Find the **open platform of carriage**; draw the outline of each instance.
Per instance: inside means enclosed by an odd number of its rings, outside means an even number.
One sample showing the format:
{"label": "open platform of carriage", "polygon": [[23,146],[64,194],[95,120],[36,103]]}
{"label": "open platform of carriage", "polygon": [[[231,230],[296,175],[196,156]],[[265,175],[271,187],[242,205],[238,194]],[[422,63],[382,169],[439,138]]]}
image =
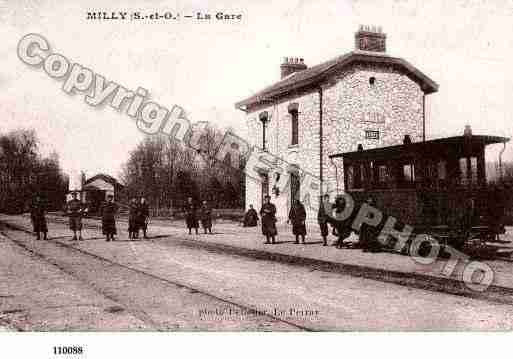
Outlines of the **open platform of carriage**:
{"label": "open platform of carriage", "polygon": [[493,136],[472,135],[470,129],[466,128],[464,135],[413,143],[406,136],[402,145],[364,150],[360,145],[357,151],[332,155],[331,158],[341,157],[343,161],[345,190],[349,192],[357,204],[372,198],[375,207],[382,211],[385,219],[379,224],[382,228],[387,215],[397,218],[397,229],[407,225],[413,226],[415,234],[425,234],[436,239],[441,246],[450,246],[471,255],[487,255],[499,249],[493,243],[501,243],[499,235],[504,233],[504,218],[506,202],[505,192],[497,188],[487,185],[485,159],[485,146],[492,144],[509,142],[509,138]]}

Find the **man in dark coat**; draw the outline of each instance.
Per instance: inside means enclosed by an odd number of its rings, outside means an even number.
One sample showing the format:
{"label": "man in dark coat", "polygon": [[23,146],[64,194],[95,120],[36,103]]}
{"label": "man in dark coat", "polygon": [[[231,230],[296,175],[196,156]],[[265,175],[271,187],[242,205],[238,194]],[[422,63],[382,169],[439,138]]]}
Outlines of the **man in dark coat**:
{"label": "man in dark coat", "polygon": [[189,231],[189,234],[192,234],[192,228],[194,228],[196,233],[197,235],[198,233],[199,235],[198,230],[199,225],[197,217],[197,210],[195,205],[193,202],[192,197],[188,197],[186,205],[184,209],[185,215],[186,224]]}
{"label": "man in dark coat", "polygon": [[[379,252],[382,250],[382,246],[378,239],[380,231],[376,226],[372,226],[366,223],[362,223],[359,232],[359,242],[361,247],[364,252]],[[374,198],[370,197],[364,202],[370,206],[375,206]]]}
{"label": "man in dark coat", "polygon": [[35,231],[37,238],[35,239],[40,240],[41,238],[41,233],[43,233],[44,240],[47,240],[47,232],[48,232],[46,219],[45,217],[46,211],[46,207],[41,199],[39,195],[37,195],[31,205],[30,212],[33,229],[34,233]]}
{"label": "man in dark coat", "polygon": [[202,226],[204,230],[204,233],[207,234],[207,229],[210,234],[212,234],[212,220],[213,212],[209,205],[208,206],[207,201],[203,201],[202,205],[200,208],[200,217]]}
{"label": "man in dark coat", "polygon": [[138,238],[139,226],[139,206],[136,199],[134,198],[133,197],[130,201],[129,208],[128,229],[129,235],[129,239],[134,239]]}
{"label": "man in dark coat", "polygon": [[106,241],[110,241],[110,240],[114,241],[114,235],[117,234],[116,227],[115,218],[118,208],[118,206],[114,203],[113,199],[113,195],[109,194],[107,197],[107,202],[103,204],[101,209],[102,221],[102,231],[105,236],[106,234]]}
{"label": "man in dark coat", "polygon": [[69,217],[69,224],[70,228],[73,232],[73,236],[72,240],[78,240],[76,235],[79,231],[79,240],[83,240],[82,235],[82,217],[86,211],[82,202],[77,199],[77,192],[72,192],[72,198],[66,205],[66,211]]}
{"label": "man in dark coat", "polygon": [[345,209],[346,202],[343,196],[340,195],[336,197],[334,206],[333,207],[333,217],[328,217],[328,222],[331,223],[337,236],[337,240],[336,244],[335,244],[337,248],[342,248],[344,239],[348,239],[352,232],[351,223],[351,219],[349,218],[342,220],[336,219],[341,217]]}
{"label": "man in dark coat", "polygon": [[138,225],[140,229],[142,229],[144,238],[147,239],[147,230],[149,215],[149,206],[144,197],[141,197],[139,205],[138,218]]}
{"label": "man in dark coat", "polygon": [[258,215],[252,204],[249,205],[250,208],[246,213],[243,220],[243,227],[254,227],[258,225],[258,219],[259,221]]}
{"label": "man in dark coat", "polygon": [[[275,236],[277,235],[276,222],[277,221],[276,216],[276,209],[275,205],[270,202],[270,196],[266,195],[264,198],[264,203],[261,208],[260,213],[262,220],[262,232],[266,239],[266,244],[271,244],[269,243],[275,244]],[[272,242],[269,242],[271,238]]]}
{"label": "man in dark coat", "polygon": [[292,224],[292,231],[295,236],[295,243],[299,245],[299,236],[301,236],[303,245],[304,243],[305,245],[306,227],[305,223],[306,217],[306,211],[303,204],[299,200],[295,200],[293,205],[290,210],[289,215],[289,220]]}
{"label": "man in dark coat", "polygon": [[329,201],[329,195],[325,194],[321,199],[321,203],[319,207],[317,219],[320,227],[321,233],[323,240],[323,246],[327,246],[327,237],[329,233],[328,220],[332,213],[332,205]]}

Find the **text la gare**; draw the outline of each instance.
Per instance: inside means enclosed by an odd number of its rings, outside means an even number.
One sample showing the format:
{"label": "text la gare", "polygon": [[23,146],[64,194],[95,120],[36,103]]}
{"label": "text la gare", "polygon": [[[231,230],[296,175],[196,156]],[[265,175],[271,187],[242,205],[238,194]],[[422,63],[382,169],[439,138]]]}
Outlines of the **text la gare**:
{"label": "text la gare", "polygon": [[197,12],[196,15],[196,19],[199,20],[211,20],[214,18],[217,20],[241,20],[242,18],[242,14],[230,14],[222,12],[217,12],[213,17],[212,14],[206,13]]}

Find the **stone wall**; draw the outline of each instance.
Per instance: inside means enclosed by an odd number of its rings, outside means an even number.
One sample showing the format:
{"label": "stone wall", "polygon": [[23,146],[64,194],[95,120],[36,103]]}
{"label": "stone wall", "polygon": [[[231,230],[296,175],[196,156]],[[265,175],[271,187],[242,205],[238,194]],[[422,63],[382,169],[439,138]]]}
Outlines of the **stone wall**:
{"label": "stone wall", "polygon": [[[253,110],[247,114],[249,132],[253,135],[248,139],[251,144],[260,148],[262,147],[262,123],[258,120],[260,112],[267,111],[271,117],[267,127],[267,148],[269,152],[283,160],[286,164],[277,167],[286,170],[281,172],[279,182],[275,181],[275,172],[269,172],[270,187],[269,192],[272,197],[272,202],[276,204],[280,219],[285,219],[288,215],[290,200],[289,174],[287,172],[287,166],[296,166],[318,179],[320,166],[319,141],[319,95],[317,91],[311,91],[294,96],[289,96],[270,106],[263,106]],[[261,206],[261,185],[250,178],[246,183],[246,208],[252,203],[256,208]],[[298,145],[291,145],[292,123],[288,108],[291,103],[298,103]],[[277,196],[272,193],[271,189],[275,185],[283,191]],[[316,211],[308,211],[308,217],[316,216]],[[310,207],[317,207],[317,203],[312,203]]]}
{"label": "stone wall", "polygon": [[[337,81],[330,86],[325,87],[323,95],[324,152],[323,171],[328,190],[335,191],[337,186],[335,174],[335,165],[338,166],[339,190],[343,190],[343,169],[341,160],[334,160],[335,164],[330,162],[328,155],[358,150],[358,144],[362,144],[365,149],[402,144],[405,135],[410,135],[412,142],[422,141],[423,131],[423,93],[419,85],[403,73],[386,65],[359,64],[347,68],[336,77]],[[379,131],[379,139],[366,139],[364,131]],[[374,84],[369,81],[372,76]]]}

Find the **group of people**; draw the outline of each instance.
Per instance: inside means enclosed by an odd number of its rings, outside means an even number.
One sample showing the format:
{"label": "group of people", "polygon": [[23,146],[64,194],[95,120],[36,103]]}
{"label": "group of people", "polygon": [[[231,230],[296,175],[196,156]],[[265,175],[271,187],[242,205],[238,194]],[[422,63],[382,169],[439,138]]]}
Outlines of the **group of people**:
{"label": "group of people", "polygon": [[147,231],[149,216],[149,207],[144,197],[141,197],[139,203],[136,198],[131,198],[129,206],[129,216],[128,225],[129,239],[136,239],[139,237],[139,233],[142,229],[144,239],[147,239]]}
{"label": "group of people", "polygon": [[[334,203],[330,202],[328,193],[321,198],[317,216],[317,220],[321,234],[323,246],[327,246],[331,227],[331,233],[337,238],[334,244],[337,248],[342,248],[345,244],[345,240],[349,238],[352,232],[357,232],[351,226],[353,219],[352,217],[346,218],[343,214],[346,208],[346,204],[343,196],[337,196]],[[262,233],[265,238],[265,244],[275,244],[278,233],[276,225],[277,220],[276,215],[276,206],[270,201],[271,197],[266,195],[260,211]],[[287,223],[292,225],[292,232],[295,237],[295,244],[306,243],[306,211],[304,206],[300,200],[295,200],[290,209]],[[381,248],[377,239],[378,235],[375,228],[364,223],[357,231],[359,238],[359,246],[365,251],[379,251]],[[260,218],[251,204],[242,221],[244,227],[256,227]],[[366,203],[373,206],[373,200],[369,198]]]}
{"label": "group of people", "polygon": [[[323,245],[327,247],[331,227],[331,233],[336,236],[335,246],[342,248],[346,239],[355,231],[351,226],[352,217],[341,220],[346,204],[343,196],[337,196],[334,203],[329,202],[329,195],[324,195],[318,208],[317,221],[320,229]],[[260,211],[260,219],[252,204],[243,219],[243,227],[256,227],[261,219],[261,228],[266,244],[275,244],[278,233],[276,223],[276,206],[270,201],[271,197],[266,195]],[[193,230],[199,235],[200,222],[205,234],[212,234],[214,211],[205,199],[199,207],[194,202],[189,196],[183,210],[186,226],[190,235]],[[137,239],[141,230],[144,238],[148,238],[147,233],[149,214],[149,207],[144,197],[138,201],[135,197],[129,201],[128,227],[129,239]],[[72,240],[82,240],[82,219],[87,212],[87,208],[77,197],[77,192],[72,192],[72,198],[66,205],[66,212],[69,217],[69,226],[73,234]],[[113,195],[109,194],[106,201],[102,204],[100,212],[102,225],[102,232],[106,237],[106,241],[114,241],[117,234],[116,223],[116,217],[119,207],[114,201]],[[292,232],[295,237],[295,243],[306,243],[306,211],[304,206],[299,200],[295,200],[289,212],[287,223],[292,224]],[[47,240],[48,228],[45,215],[46,210],[43,202],[40,197],[36,196],[31,206],[30,211],[33,228],[38,240]],[[377,239],[378,235],[375,228],[364,223],[358,230],[359,238],[359,246],[366,251],[380,251],[380,245]],[[373,205],[373,200],[369,199],[366,203]]]}
{"label": "group of people", "polygon": [[194,229],[196,234],[199,234],[199,223],[200,221],[205,234],[212,234],[212,226],[214,214],[213,210],[206,200],[203,200],[201,206],[197,207],[192,198],[188,196],[186,204],[183,210],[185,215],[185,219],[186,225],[190,236],[192,233],[192,229]]}
{"label": "group of people", "polygon": [[[147,238],[147,228],[149,216],[149,207],[144,197],[141,197],[139,201],[134,198],[130,201],[129,212],[129,239],[137,239],[142,229],[144,238]],[[82,231],[82,219],[88,212],[88,208],[78,197],[77,192],[72,192],[72,199],[66,203],[65,212],[69,218],[69,227],[73,234],[72,241],[83,240]],[[117,234],[116,221],[116,216],[120,207],[114,201],[114,195],[108,194],[105,202],[101,205],[100,212],[102,227],[102,232],[106,237],[106,241],[114,241]],[[46,207],[40,196],[36,195],[31,205],[30,212],[33,229],[37,240],[41,239],[48,240],[48,228],[46,218]]]}

